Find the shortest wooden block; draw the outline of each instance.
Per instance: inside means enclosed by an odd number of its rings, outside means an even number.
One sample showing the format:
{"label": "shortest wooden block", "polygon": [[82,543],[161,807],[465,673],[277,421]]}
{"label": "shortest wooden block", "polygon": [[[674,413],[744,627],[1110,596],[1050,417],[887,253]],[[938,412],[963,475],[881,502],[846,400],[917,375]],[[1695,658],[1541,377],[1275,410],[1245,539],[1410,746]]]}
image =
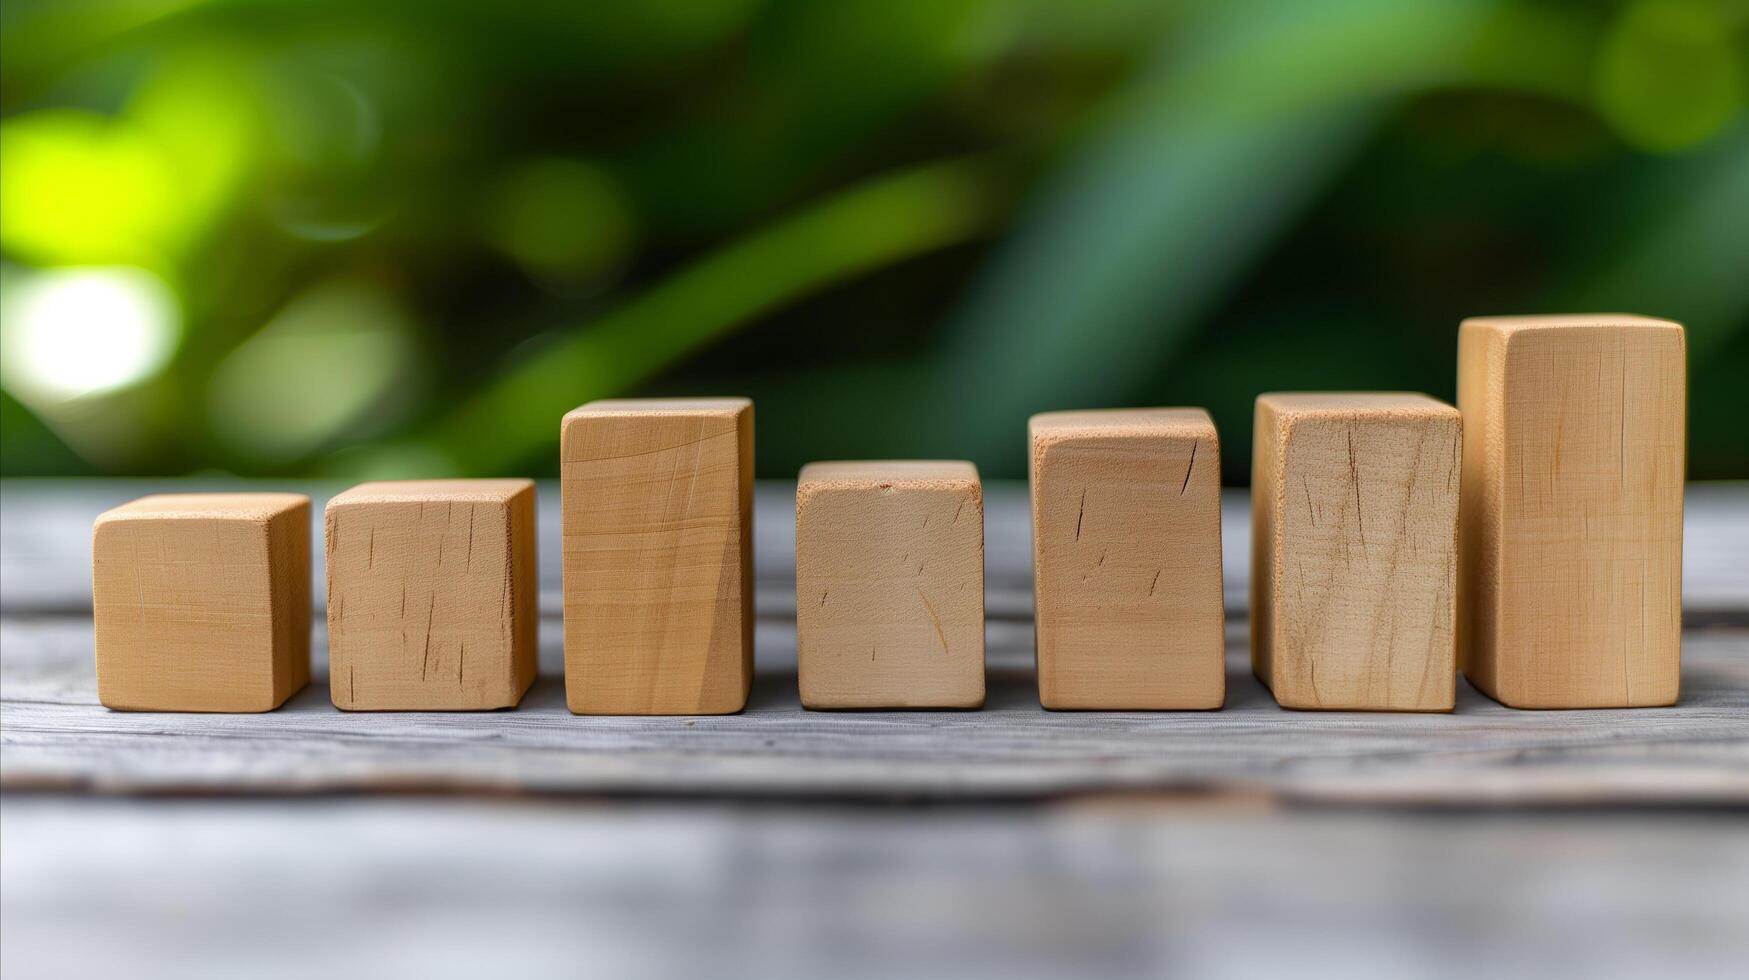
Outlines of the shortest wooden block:
{"label": "shortest wooden block", "polygon": [[983,514],[981,486],[975,466],[966,462],[919,461],[809,463],[800,473],[797,497],[797,615],[799,687],[803,706],[813,709],[896,708],[977,708],[985,699],[983,575]]}
{"label": "shortest wooden block", "polygon": [[1455,589],[1461,422],[1456,408],[1423,395],[1394,393],[1265,394],[1257,399],[1253,475],[1252,653],[1254,669],[1284,707],[1347,710],[1449,711],[1455,699]]}
{"label": "shortest wooden block", "polygon": [[336,706],[349,710],[483,710],[516,706],[536,677],[537,590],[534,483],[520,479],[367,482],[333,498],[325,510],[331,695]]}
{"label": "shortest wooden block", "polygon": [[259,712],[275,709],[309,682],[310,586],[309,499],[283,492],[150,495],[106,512],[96,520],[93,537],[93,608],[98,696],[103,705],[128,711]]}

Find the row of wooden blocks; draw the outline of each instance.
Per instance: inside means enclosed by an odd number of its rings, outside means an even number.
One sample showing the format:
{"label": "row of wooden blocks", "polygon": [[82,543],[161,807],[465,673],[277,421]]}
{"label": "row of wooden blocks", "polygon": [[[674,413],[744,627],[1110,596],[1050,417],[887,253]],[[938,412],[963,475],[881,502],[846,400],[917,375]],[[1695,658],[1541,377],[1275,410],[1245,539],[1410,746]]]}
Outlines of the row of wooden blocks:
{"label": "row of wooden blocks", "polygon": [[[1503,704],[1537,708],[1666,705],[1678,697],[1685,354],[1681,327],[1669,321],[1613,316],[1470,319],[1460,329],[1459,408],[1416,393],[1270,394],[1257,399],[1253,466],[1252,653],[1254,669],[1284,707],[1437,712],[1453,708],[1457,670]],[[744,708],[752,681],[752,404],[744,399],[594,401],[566,415],[561,428],[565,680],[569,708],[580,714],[720,714]],[[1030,420],[1038,689],[1044,707],[1065,709],[1218,709],[1225,698],[1219,436],[1200,408],[1048,412]],[[536,676],[535,486],[525,479],[367,483],[334,497],[325,510],[331,699],[348,710],[470,710],[515,706]],[[979,475],[969,462],[890,461],[813,463],[799,474],[796,515],[797,648],[801,702],[809,708],[977,708],[984,700],[983,513]],[[94,608],[99,699],[113,709],[269,711],[309,680],[309,500],[294,493],[151,496],[103,514],[94,532]]]}

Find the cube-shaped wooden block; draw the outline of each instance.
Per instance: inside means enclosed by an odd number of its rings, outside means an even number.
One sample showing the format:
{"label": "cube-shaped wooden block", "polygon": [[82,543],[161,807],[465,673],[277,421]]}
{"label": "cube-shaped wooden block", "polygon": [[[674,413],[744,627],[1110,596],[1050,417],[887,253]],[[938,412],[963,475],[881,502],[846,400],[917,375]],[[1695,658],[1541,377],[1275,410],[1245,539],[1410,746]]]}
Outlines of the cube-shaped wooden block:
{"label": "cube-shaped wooden block", "polygon": [[283,492],[151,495],[106,512],[95,523],[93,539],[93,607],[98,699],[109,708],[146,711],[257,712],[275,709],[308,683],[310,667],[310,509],[308,497]]}
{"label": "cube-shaped wooden block", "polygon": [[586,404],[564,417],[561,436],[566,702],[578,714],[686,715],[734,713],[746,706],[752,674],[753,407],[745,398],[604,400]]}
{"label": "cube-shaped wooden block", "polygon": [[1283,706],[1307,709],[1445,711],[1454,708],[1456,535],[1462,423],[1456,408],[1423,395],[1394,393],[1265,394],[1257,399],[1253,475],[1252,655],[1254,669]]}
{"label": "cube-shaped wooden block", "polygon": [[536,563],[534,483],[523,478],[378,482],[362,484],[331,499],[325,511],[331,696],[335,705],[346,710],[483,710],[515,706],[534,680],[537,668],[538,586]]}
{"label": "cube-shaped wooden block", "polygon": [[985,699],[982,489],[977,472],[971,463],[938,461],[813,462],[799,475],[796,518],[798,671],[801,702],[810,709],[893,708],[977,708]]}
{"label": "cube-shaped wooden block", "polygon": [[1030,425],[1038,686],[1045,708],[1096,709],[1216,709],[1224,703],[1225,687],[1219,443],[1212,419],[1198,407],[1045,413],[1032,417]]}
{"label": "cube-shaped wooden block", "polygon": [[1478,318],[1465,321],[1460,328],[1459,403],[1467,430],[1462,476],[1463,537],[1460,584],[1460,655],[1463,671],[1479,689],[1507,705],[1524,708],[1591,708],[1671,705],[1679,696],[1686,377],[1684,328],[1668,320],[1607,314]]}

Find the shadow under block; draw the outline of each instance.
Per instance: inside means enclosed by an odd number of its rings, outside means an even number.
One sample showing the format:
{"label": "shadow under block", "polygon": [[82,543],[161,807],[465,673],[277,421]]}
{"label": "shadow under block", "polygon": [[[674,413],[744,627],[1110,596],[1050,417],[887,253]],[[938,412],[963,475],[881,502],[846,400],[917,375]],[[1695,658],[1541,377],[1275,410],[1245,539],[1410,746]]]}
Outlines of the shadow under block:
{"label": "shadow under block", "polygon": [[981,486],[975,466],[966,462],[928,461],[815,462],[802,468],[797,490],[797,630],[800,700],[809,709],[926,708],[978,708],[985,699],[983,510]]}
{"label": "shadow under block", "polygon": [[568,707],[578,714],[679,715],[736,713],[745,707],[752,678],[753,406],[746,398],[604,400],[585,404],[563,418],[561,438],[565,674]]}
{"label": "shadow under block", "polygon": [[1263,394],[1256,403],[1253,479],[1253,551],[1251,648],[1254,670],[1285,708],[1345,710],[1448,711],[1454,707],[1456,545],[1462,423],[1456,408],[1423,395],[1398,393]]}
{"label": "shadow under block", "polygon": [[98,696],[104,706],[127,710],[209,712],[260,712],[275,709],[308,683],[310,668],[310,503],[306,496],[284,492],[151,495],[110,510],[96,519],[93,535],[93,608]]}
{"label": "shadow under block", "polygon": [[1030,423],[1034,560],[1039,697],[1045,708],[1126,710],[1219,709],[1225,701],[1224,633],[1219,444],[1213,421],[1201,408],[1053,412],[1034,416]]}
{"label": "shadow under block", "polygon": [[1509,706],[1524,708],[1601,708],[1674,705],[1679,696],[1686,367],[1684,329],[1672,321],[1621,315],[1575,315],[1467,319],[1460,328],[1459,401],[1468,434],[1463,456],[1460,645],[1463,672],[1480,690]]}
{"label": "shadow under block", "polygon": [[325,508],[331,698],[336,706],[348,710],[484,710],[516,706],[536,675],[538,622],[534,483],[519,479],[366,482],[333,498]]}

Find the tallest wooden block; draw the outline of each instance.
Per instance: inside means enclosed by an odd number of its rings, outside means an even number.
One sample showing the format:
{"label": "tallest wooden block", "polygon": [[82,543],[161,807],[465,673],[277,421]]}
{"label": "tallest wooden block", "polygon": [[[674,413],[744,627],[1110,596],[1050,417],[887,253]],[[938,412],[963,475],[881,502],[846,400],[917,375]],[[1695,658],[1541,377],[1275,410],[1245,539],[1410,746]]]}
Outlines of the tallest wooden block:
{"label": "tallest wooden block", "polygon": [[1669,705],[1679,696],[1680,586],[1685,424],[1685,345],[1682,327],[1671,321],[1620,315],[1471,318],[1460,329],[1459,402],[1466,431],[1461,489],[1462,533],[1459,630],[1461,668],[1477,687],[1507,705],[1528,708],[1587,708]]}
{"label": "tallest wooden block", "polygon": [[740,711],[747,701],[752,673],[752,567],[751,556],[753,419],[751,401],[739,398],[610,400],[588,403],[565,416],[561,436],[565,666],[568,706],[579,714],[720,714]]}

